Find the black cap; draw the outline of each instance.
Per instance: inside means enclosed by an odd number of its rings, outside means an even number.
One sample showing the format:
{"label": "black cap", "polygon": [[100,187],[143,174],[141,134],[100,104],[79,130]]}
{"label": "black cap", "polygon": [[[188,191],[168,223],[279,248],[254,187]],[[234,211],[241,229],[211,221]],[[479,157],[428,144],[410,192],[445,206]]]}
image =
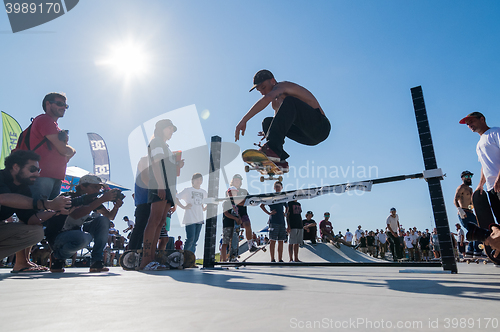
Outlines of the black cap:
{"label": "black cap", "polygon": [[267,80],[270,79],[274,78],[273,74],[268,70],[264,69],[259,71],[254,75],[253,84],[254,84],[252,88],[248,91],[250,92],[258,86],[258,85]]}
{"label": "black cap", "polygon": [[461,178],[467,175],[473,176],[474,174],[471,172],[467,170],[463,171],[461,174]]}

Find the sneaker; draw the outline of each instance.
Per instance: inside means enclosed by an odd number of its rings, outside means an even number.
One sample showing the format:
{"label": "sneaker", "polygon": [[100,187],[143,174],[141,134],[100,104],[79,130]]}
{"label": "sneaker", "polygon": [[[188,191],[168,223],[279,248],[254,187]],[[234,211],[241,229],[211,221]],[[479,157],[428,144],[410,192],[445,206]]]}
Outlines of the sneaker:
{"label": "sneaker", "polygon": [[254,252],[258,250],[260,248],[256,247],[258,246],[252,245],[249,250],[250,252]]}
{"label": "sneaker", "polygon": [[66,260],[53,258],[51,256],[50,271],[53,273],[61,273],[65,272],[64,268],[65,264],[65,261]]}
{"label": "sneaker", "polygon": [[[272,150],[269,147],[267,143],[266,143],[258,150],[263,153],[267,156],[270,161],[276,162],[280,162],[281,160],[280,156]],[[287,166],[288,168],[288,163]]]}
{"label": "sneaker", "polygon": [[464,254],[464,258],[472,258],[474,255],[474,253],[472,252],[467,252]]}
{"label": "sneaker", "polygon": [[287,163],[284,159],[283,161],[277,162],[275,162],[276,166],[281,169],[283,173],[288,173],[289,171],[289,166],[288,161]]}
{"label": "sneaker", "polygon": [[95,261],[90,267],[89,272],[94,273],[101,272],[105,272],[109,271],[109,268],[105,267],[104,262],[102,261]]}

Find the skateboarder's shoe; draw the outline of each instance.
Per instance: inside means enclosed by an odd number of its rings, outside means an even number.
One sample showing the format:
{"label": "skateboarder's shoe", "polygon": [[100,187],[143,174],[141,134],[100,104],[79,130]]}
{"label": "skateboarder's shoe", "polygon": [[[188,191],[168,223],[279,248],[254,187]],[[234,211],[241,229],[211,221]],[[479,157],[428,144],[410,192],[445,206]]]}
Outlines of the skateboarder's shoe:
{"label": "skateboarder's shoe", "polygon": [[275,162],[276,166],[278,166],[283,172],[284,173],[288,173],[289,171],[289,166],[288,162],[284,161],[279,161],[281,162]]}
{"label": "skateboarder's shoe", "polygon": [[[281,162],[281,158],[280,157],[277,153],[270,149],[267,143],[266,143],[258,150],[263,153],[267,156],[270,161],[277,163]],[[288,169],[288,165],[287,163],[287,167]],[[279,166],[278,164],[277,166]]]}
{"label": "skateboarder's shoe", "polygon": [[90,267],[89,272],[93,273],[104,272],[110,271],[109,270],[109,268],[105,267],[104,262],[102,261],[95,261]]}
{"label": "skateboarder's shoe", "polygon": [[473,258],[474,254],[473,252],[467,252],[464,254],[464,258]]}

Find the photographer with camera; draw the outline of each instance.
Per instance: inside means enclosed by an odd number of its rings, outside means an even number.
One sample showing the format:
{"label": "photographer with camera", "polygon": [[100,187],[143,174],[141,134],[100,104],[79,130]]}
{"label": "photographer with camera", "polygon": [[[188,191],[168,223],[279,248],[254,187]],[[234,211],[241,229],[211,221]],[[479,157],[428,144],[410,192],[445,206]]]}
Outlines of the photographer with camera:
{"label": "photographer with camera", "polygon": [[64,180],[67,162],[75,155],[76,151],[73,147],[68,145],[69,135],[67,130],[61,130],[58,126],[57,120],[63,117],[69,106],[66,102],[66,95],[63,93],[57,93],[53,92],[46,95],[42,102],[42,106],[44,113],[37,116],[33,121],[29,132],[23,132],[24,136],[18,144],[19,149],[35,151],[41,158],[39,163],[41,169],[40,176],[31,187],[32,194],[34,199],[45,198],[52,199],[59,195],[61,187],[62,180]]}
{"label": "photographer with camera", "polygon": [[[76,187],[76,192],[69,192],[72,199],[72,208],[71,212],[67,218],[59,218],[56,222],[54,221],[48,224],[45,233],[46,237],[53,251],[51,258],[51,272],[64,272],[65,259],[72,257],[79,250],[88,246],[91,241],[95,241],[92,250],[91,259],[90,272],[104,272],[109,270],[104,264],[103,260],[104,250],[107,242],[110,220],[114,220],[119,209],[122,205],[124,196],[119,189],[115,189],[102,191],[104,182],[97,176],[92,174],[87,174],[81,178],[79,183]],[[113,202],[113,207],[110,211],[102,205],[106,202]]]}
{"label": "photographer with camera", "polygon": [[16,252],[16,261],[12,273],[45,271],[46,269],[30,261],[29,256],[31,246],[43,239],[43,231],[41,223],[57,214],[68,213],[70,199],[60,196],[51,201],[32,199],[29,185],[33,184],[39,175],[39,155],[32,151],[19,150],[11,153],[5,160],[5,169],[0,170],[0,220],[5,220],[16,214],[20,221],[15,223],[6,223],[0,222],[0,260]]}

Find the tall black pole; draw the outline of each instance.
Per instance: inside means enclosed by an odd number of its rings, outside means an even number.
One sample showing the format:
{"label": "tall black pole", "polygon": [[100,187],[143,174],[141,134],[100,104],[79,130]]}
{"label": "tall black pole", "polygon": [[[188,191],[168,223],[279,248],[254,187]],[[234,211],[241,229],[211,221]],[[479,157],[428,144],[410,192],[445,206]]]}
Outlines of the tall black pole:
{"label": "tall black pole", "polygon": [[[204,258],[203,259],[203,268],[213,268],[215,261],[215,250],[217,226],[217,213],[218,203],[213,204],[208,204],[207,209],[207,215],[205,233]],[[217,136],[213,136],[211,141],[209,174],[208,191],[208,198],[217,198],[219,190],[219,179],[221,155],[221,137]]]}
{"label": "tall black pole", "polygon": [[[444,199],[440,182],[442,178],[438,177],[431,177],[426,179],[428,183],[432,207],[437,230],[443,268],[446,271],[451,271],[451,273],[457,273],[457,267],[454,255],[453,246],[446,211]],[[423,95],[421,85],[410,89],[412,96],[415,113],[425,167],[425,171],[437,169],[437,163],[435,155]]]}

